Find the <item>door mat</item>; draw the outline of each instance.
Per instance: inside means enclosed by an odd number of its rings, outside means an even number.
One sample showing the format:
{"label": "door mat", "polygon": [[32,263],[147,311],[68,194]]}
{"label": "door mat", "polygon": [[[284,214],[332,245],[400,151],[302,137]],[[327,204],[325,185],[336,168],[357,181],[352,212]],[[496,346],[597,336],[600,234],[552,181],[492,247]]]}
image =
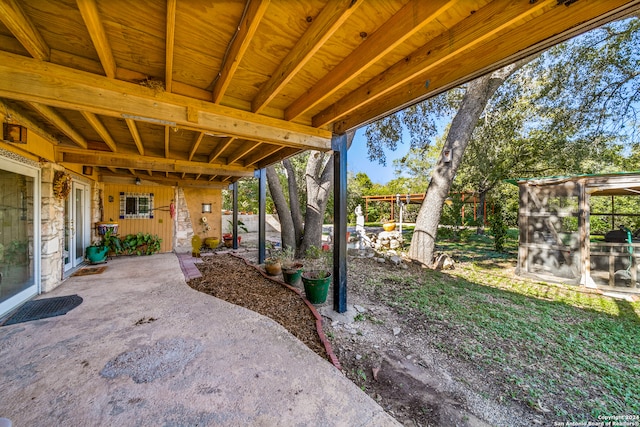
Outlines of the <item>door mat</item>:
{"label": "door mat", "polygon": [[106,270],[107,266],[103,266],[99,267],[86,267],[79,270],[73,273],[72,276],[81,276],[99,274],[103,273]]}
{"label": "door mat", "polygon": [[3,326],[31,321],[57,316],[64,315],[68,312],[82,303],[83,299],[76,294],[72,295],[28,301],[4,322]]}

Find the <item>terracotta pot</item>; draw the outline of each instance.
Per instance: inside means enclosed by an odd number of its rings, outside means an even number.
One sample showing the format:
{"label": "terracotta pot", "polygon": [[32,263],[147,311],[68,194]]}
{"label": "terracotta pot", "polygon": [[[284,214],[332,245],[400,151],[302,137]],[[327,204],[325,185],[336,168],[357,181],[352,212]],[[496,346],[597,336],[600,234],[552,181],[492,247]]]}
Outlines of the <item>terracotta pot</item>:
{"label": "terracotta pot", "polygon": [[280,261],[275,261],[271,260],[273,261],[265,261],[265,269],[268,275],[275,276],[281,274],[282,270]]}

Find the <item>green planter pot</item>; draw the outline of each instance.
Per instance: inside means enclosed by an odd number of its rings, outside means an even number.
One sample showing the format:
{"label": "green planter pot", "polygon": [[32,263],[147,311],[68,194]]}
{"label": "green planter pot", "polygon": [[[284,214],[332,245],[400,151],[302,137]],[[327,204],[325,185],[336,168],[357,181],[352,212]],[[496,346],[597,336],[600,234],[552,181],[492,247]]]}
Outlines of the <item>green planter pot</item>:
{"label": "green planter pot", "polygon": [[320,277],[319,272],[315,271],[310,271],[302,274],[302,279],[304,286],[306,298],[313,304],[321,304],[326,301],[331,280],[331,274],[329,274],[325,277]]}
{"label": "green planter pot", "polygon": [[301,277],[302,273],[302,265],[290,268],[283,268],[282,271],[284,281],[288,284],[294,286],[298,283]]}
{"label": "green planter pot", "polygon": [[92,265],[93,264],[102,263],[106,261],[107,256],[109,249],[108,247],[90,246],[86,248],[86,257]]}

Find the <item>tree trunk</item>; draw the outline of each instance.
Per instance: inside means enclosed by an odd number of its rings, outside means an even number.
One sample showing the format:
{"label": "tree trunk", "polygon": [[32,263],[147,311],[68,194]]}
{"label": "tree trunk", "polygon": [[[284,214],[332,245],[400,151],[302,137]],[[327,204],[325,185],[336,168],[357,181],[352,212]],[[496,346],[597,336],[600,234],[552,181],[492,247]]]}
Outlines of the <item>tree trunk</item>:
{"label": "tree trunk", "polygon": [[267,181],[272,199],[276,208],[281,226],[281,232],[282,248],[296,248],[296,239],[294,229],[294,224],[290,210],[285,198],[279,178],[274,166],[266,167]]}
{"label": "tree trunk", "polygon": [[478,199],[477,220],[478,221],[476,233],[478,235],[485,235],[485,219],[486,213],[484,208],[486,199],[487,192],[486,188],[479,191]]}
{"label": "tree trunk", "polygon": [[[408,254],[410,258],[424,265],[431,266],[435,244],[436,235],[444,202],[448,195],[452,183],[476,124],[488,101],[502,83],[515,71],[531,59],[529,58],[517,62],[492,73],[481,77],[469,83],[460,106],[452,122],[440,156],[437,164],[434,170],[422,204],[417,217],[415,228]],[[450,161],[445,162],[445,153],[450,154]]]}
{"label": "tree trunk", "polygon": [[333,182],[333,165],[332,156],[327,156],[321,152],[317,151],[312,151],[307,162],[306,169],[307,202],[303,237],[297,251],[297,256],[304,256],[305,252],[313,246],[317,247],[321,247],[322,241],[322,228],[324,216],[330,192]]}
{"label": "tree trunk", "polygon": [[303,234],[303,220],[300,207],[298,185],[294,168],[289,159],[284,159],[282,163],[287,173],[290,210],[293,222],[293,227],[295,235],[295,239],[296,245],[293,247],[297,248],[300,244]]}

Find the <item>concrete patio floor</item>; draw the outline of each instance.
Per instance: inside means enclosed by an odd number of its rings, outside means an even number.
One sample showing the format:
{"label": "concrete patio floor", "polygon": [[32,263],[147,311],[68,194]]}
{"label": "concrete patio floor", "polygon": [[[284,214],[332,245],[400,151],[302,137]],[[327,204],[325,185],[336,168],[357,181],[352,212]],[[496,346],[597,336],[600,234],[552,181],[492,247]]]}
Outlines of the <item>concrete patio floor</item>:
{"label": "concrete patio floor", "polygon": [[369,426],[398,425],[394,419],[331,364],[317,355],[271,319],[196,291],[187,286],[176,255],[169,253],[145,257],[120,257],[109,261],[105,272],[95,275],[69,277],[59,288],[39,298],[76,294],[84,299],[82,304],[63,316],[0,327],[0,417],[10,418],[15,426],[135,426],[276,425]]}

